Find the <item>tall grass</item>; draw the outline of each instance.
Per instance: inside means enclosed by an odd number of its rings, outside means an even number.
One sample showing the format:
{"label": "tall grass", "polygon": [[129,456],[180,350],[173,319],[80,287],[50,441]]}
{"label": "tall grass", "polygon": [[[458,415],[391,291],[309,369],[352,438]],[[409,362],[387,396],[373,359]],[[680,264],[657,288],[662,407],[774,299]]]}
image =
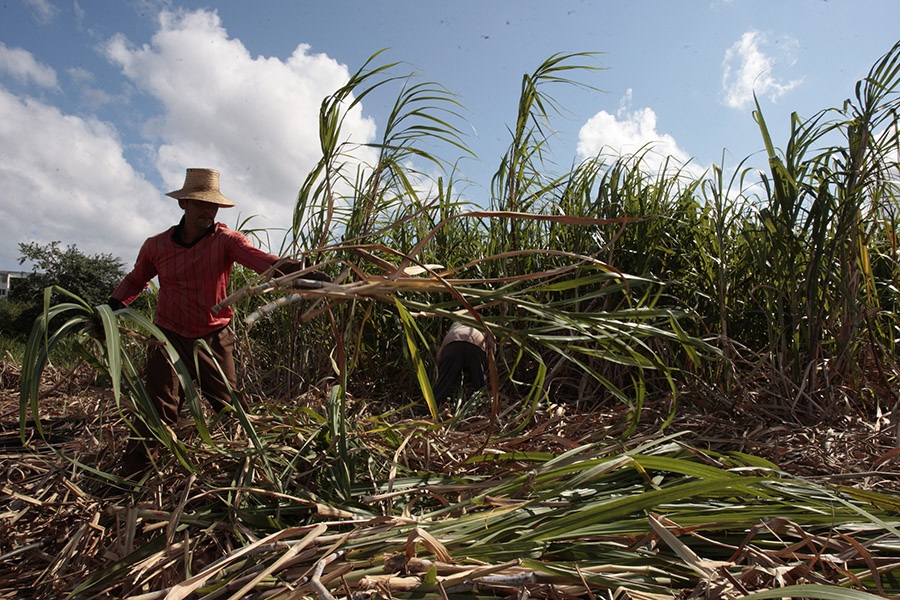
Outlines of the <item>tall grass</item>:
{"label": "tall grass", "polygon": [[[768,160],[768,172],[714,165],[701,175],[669,159],[661,169],[650,166],[649,147],[627,157],[597,156],[558,176],[545,163],[556,107],[547,85],[580,85],[576,76],[593,70],[588,53],[553,56],[524,78],[509,148],[492,180],[492,196],[486,207],[471,203],[454,188],[454,164],[439,153],[466,152],[457,98],[439,85],[393,74],[397,64],[374,65],[377,54],[321,105],[320,126],[322,157],[301,186],[286,248],[332,274],[336,288],[293,294],[293,302],[243,332],[259,354],[247,354],[247,372],[269,387],[288,377],[280,392],[294,396],[307,386],[321,384],[331,395],[335,439],[345,445],[346,395],[393,395],[401,405],[424,403],[433,418],[438,415],[427,383],[434,371],[433,351],[450,319],[461,309],[497,343],[491,364],[494,412],[501,397],[524,403],[518,419],[527,420],[537,402],[625,402],[636,422],[646,396],[672,395],[678,387],[699,380],[727,394],[744,384],[760,385],[782,400],[785,414],[835,417],[849,404],[859,413],[892,408],[881,390],[891,389],[896,377],[894,293],[898,276],[894,224],[896,216],[898,46],[881,58],[842,108],[827,108],[807,120],[794,115],[784,149],[779,149],[760,108],[755,114]],[[363,151],[342,132],[342,120],[361,100],[399,85],[381,140]],[[264,300],[250,296],[239,309],[246,315]],[[399,287],[374,294],[364,285]],[[288,279],[269,289],[292,291]]]}
{"label": "tall grass", "polygon": [[[398,406],[422,404],[437,418],[428,383],[434,372],[434,351],[447,324],[460,308],[497,343],[491,362],[493,412],[504,398],[522,406],[513,428],[526,422],[538,402],[625,403],[637,423],[646,397],[673,396],[676,388],[699,381],[726,394],[752,384],[781,399],[785,415],[835,417],[849,404],[860,413],[892,407],[882,391],[891,388],[896,378],[893,296],[898,273],[893,225],[896,215],[898,49],[895,45],[857,86],[855,98],[804,120],[794,114],[784,150],[779,149],[760,108],[755,113],[768,160],[768,172],[713,164],[704,174],[668,159],[662,168],[652,166],[649,146],[631,157],[597,156],[558,176],[543,160],[552,138],[552,117],[559,111],[547,87],[578,84],[577,75],[592,71],[589,53],[552,56],[524,79],[509,148],[492,180],[490,203],[476,206],[454,188],[455,165],[439,153],[466,152],[458,99],[438,84],[393,74],[398,64],[373,65],[377,54],[321,105],[320,126],[322,157],[301,186],[285,251],[302,256],[333,276],[336,288],[293,293],[290,280],[275,282],[294,299],[241,333],[251,349],[244,360],[260,394],[273,389],[289,397],[317,384],[329,392],[332,433],[348,462],[346,396],[394,397]],[[400,89],[379,141],[364,149],[343,134],[341,120],[363,100],[395,85]],[[239,312],[249,314],[265,300],[247,293]]]}
{"label": "tall grass", "polygon": [[[783,152],[777,151],[760,109],[756,114],[769,159],[769,173],[760,178],[767,195],[761,199],[756,226],[749,224],[756,275],[752,291],[768,321],[766,353],[791,387],[784,392],[825,415],[839,410],[845,388],[861,392],[872,372],[873,363],[896,358],[883,350],[890,339],[875,319],[893,321],[893,315],[881,310],[876,289],[884,284],[875,280],[869,256],[872,240],[893,235],[883,230],[883,214],[893,214],[897,205],[896,182],[891,180],[897,167],[897,119],[900,46],[896,46],[873,66],[867,78],[857,85],[855,98],[848,99],[840,109],[826,109],[804,121],[794,114],[790,136]],[[851,400],[864,401],[861,394]],[[889,275],[891,281],[895,274],[895,266]]]}

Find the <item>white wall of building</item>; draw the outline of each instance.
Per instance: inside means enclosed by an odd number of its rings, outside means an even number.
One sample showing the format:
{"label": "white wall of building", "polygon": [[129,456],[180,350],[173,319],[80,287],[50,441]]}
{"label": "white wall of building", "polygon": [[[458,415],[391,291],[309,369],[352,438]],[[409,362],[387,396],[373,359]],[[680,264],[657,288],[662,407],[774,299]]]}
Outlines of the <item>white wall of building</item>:
{"label": "white wall of building", "polygon": [[0,300],[6,300],[10,288],[14,279],[27,277],[32,273],[21,271],[6,271],[0,270]]}

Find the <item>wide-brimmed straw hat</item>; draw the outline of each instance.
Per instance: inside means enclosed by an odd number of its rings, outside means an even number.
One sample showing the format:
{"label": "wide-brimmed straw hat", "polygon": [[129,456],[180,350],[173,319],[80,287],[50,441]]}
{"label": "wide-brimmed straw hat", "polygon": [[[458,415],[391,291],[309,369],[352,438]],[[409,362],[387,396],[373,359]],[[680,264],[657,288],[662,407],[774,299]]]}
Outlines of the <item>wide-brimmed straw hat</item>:
{"label": "wide-brimmed straw hat", "polygon": [[185,199],[192,199],[216,204],[222,207],[231,207],[235,204],[219,191],[219,172],[213,169],[199,168],[188,168],[186,172],[185,181],[182,188],[168,193],[166,195],[180,200]]}

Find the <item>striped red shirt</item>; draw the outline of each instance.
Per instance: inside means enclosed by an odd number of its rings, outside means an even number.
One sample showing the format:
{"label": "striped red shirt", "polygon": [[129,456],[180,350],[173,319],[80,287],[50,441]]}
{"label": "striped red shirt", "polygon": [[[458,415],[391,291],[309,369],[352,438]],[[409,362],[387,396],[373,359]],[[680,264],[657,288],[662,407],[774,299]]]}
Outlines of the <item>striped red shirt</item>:
{"label": "striped red shirt", "polygon": [[155,324],[189,338],[200,338],[226,326],[234,314],[231,306],[213,314],[211,308],[226,297],[228,280],[234,263],[238,263],[258,273],[267,270],[279,258],[254,247],[246,236],[217,222],[202,238],[188,246],[179,241],[175,231],[180,227],[175,226],[146,240],[140,250],[134,268],[113,292],[112,297],[128,306],[153,278],[158,276],[159,284],[158,301]]}

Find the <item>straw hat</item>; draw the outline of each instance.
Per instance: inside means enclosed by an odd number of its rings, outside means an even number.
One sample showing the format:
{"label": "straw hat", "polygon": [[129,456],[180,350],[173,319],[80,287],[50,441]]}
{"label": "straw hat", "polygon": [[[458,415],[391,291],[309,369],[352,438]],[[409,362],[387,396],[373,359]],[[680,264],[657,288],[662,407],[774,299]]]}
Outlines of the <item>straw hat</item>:
{"label": "straw hat", "polygon": [[180,200],[185,199],[193,199],[216,204],[222,207],[231,207],[235,204],[219,192],[219,172],[213,169],[197,168],[188,168],[186,172],[185,181],[182,188],[168,193],[166,195]]}

